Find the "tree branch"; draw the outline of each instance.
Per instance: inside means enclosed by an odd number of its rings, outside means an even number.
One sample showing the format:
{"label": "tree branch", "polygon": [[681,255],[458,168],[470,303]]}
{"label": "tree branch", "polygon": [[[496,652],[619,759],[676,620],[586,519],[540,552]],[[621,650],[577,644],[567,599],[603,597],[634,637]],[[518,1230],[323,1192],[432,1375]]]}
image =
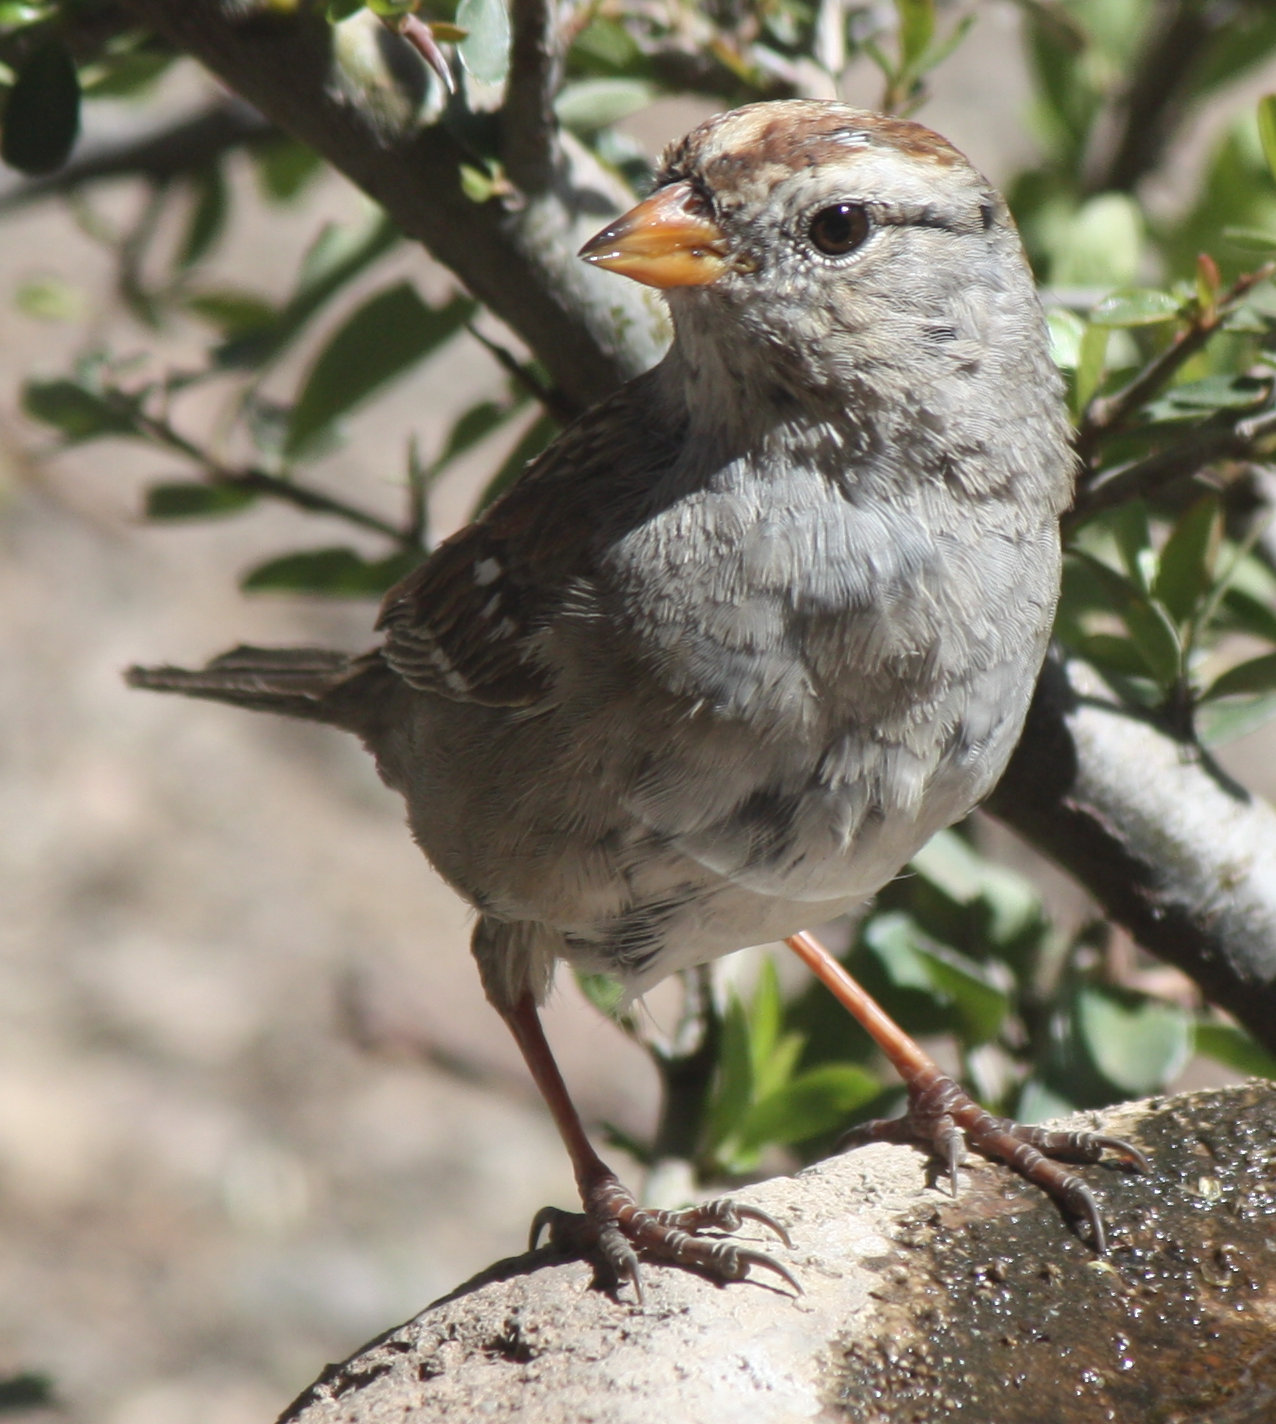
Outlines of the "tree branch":
{"label": "tree branch", "polygon": [[420,241],[543,359],[555,383],[576,410],[587,407],[657,360],[666,341],[662,322],[642,293],[578,262],[574,252],[603,221],[631,202],[631,195],[568,136],[558,139],[553,182],[545,191],[522,200],[473,202],[460,187],[460,167],[483,162],[461,115],[425,124],[418,100],[394,76],[393,63],[415,53],[372,19],[364,30],[345,23],[338,32],[307,11],[245,15],[239,0],[123,0],[128,10],[179,49],[192,55],[282,128],[302,139],[383,206],[407,235]]}
{"label": "tree branch", "polygon": [[561,80],[561,57],[554,0],[513,0],[511,65],[504,105],[501,112],[505,166],[512,180],[526,192],[541,193],[550,181],[556,148],[557,124],[553,104]]}
{"label": "tree branch", "polygon": [[1231,781],[1205,755],[1114,700],[1097,677],[1081,664],[1046,663],[1022,741],[988,808],[1074,876],[1148,950],[1187,972],[1213,1000],[1232,1013],[1271,1051],[1276,1051],[1276,810]]}

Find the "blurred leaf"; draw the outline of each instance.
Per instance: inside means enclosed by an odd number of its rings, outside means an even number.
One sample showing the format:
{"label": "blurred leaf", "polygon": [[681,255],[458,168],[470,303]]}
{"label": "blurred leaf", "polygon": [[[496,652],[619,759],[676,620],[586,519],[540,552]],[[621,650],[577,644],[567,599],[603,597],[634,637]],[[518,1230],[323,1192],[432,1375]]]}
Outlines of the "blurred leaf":
{"label": "blurred leaf", "polygon": [[269,302],[253,293],[225,288],[221,289],[207,289],[188,294],[183,299],[183,304],[188,311],[216,328],[227,338],[267,328],[277,316],[276,310]]}
{"label": "blurred leaf", "polygon": [[64,42],[53,38],[33,49],[19,68],[4,111],[3,132],[0,141],[0,156],[7,165],[31,176],[53,172],[65,162],[78,138],[80,118],[80,85],[74,61]]}
{"label": "blurred leaf", "polygon": [[42,18],[42,6],[29,0],[3,0],[0,4],[0,25],[15,28],[24,27]]}
{"label": "blurred leaf", "polygon": [[1271,653],[1237,664],[1220,675],[1201,696],[1201,700],[1214,699],[1241,694],[1256,694],[1276,691],[1276,653]]}
{"label": "blurred leaf", "polygon": [[574,39],[570,55],[571,59],[586,69],[616,75],[630,76],[643,67],[644,59],[641,48],[625,26],[614,19],[596,14]]}
{"label": "blurred leaf", "polygon": [[1123,286],[1134,279],[1139,269],[1144,233],[1142,213],[1134,199],[1121,194],[1107,193],[1090,199],[1081,205],[1059,229],[1052,244],[1049,280],[1055,286]]}
{"label": "blurred leaf", "polygon": [[1079,415],[1095,395],[1103,375],[1110,334],[1110,328],[1094,325],[1087,325],[1080,341],[1076,368],[1074,394],[1074,413]]}
{"label": "blurred leaf", "polygon": [[1276,607],[1245,589],[1233,586],[1228,589],[1222,601],[1222,609],[1229,627],[1276,643]]}
{"label": "blurred leaf", "polygon": [[1156,569],[1156,563],[1147,504],[1141,499],[1126,501],[1108,514],[1107,523],[1127,574],[1142,592],[1149,592]]}
{"label": "blurred leaf", "polygon": [[339,328],[312,365],[294,406],[285,447],[287,455],[296,455],[339,418],[393,378],[400,375],[451,337],[475,310],[473,301],[459,296],[438,309],[424,303],[412,285],[405,280],[372,296]]}
{"label": "blurred leaf", "polygon": [[1197,1024],[1195,1030],[1195,1051],[1246,1075],[1276,1078],[1276,1059],[1259,1045],[1243,1030],[1233,1025],[1219,1022],[1203,1022]]}
{"label": "blurred leaf", "polygon": [[178,268],[184,270],[190,268],[210,251],[224,230],[228,211],[228,191],[221,165],[214,163],[191,175],[190,182],[194,199],[185,234],[179,246],[176,261]]}
{"label": "blurred leaf", "polygon": [[87,65],[79,72],[83,95],[97,99],[116,98],[135,99],[157,82],[175,62],[176,57],[173,53],[157,48],[144,48],[139,46],[125,52],[103,56]]}
{"label": "blurred leaf", "polygon": [[1126,288],[1107,295],[1089,312],[1089,320],[1095,325],[1113,328],[1123,328],[1160,324],[1174,320],[1180,313],[1182,303],[1168,292],[1152,289]]}
{"label": "blurred leaf", "polygon": [[1276,231],[1255,228],[1232,226],[1224,226],[1221,230],[1222,237],[1233,246],[1245,250],[1252,250],[1266,255],[1276,250]]}
{"label": "blurred leaf", "polygon": [[24,1371],[16,1373],[0,1375],[0,1412],[26,1412],[36,1410],[52,1409],[62,1414],[51,1380],[47,1375],[31,1371]]}
{"label": "blurred leaf", "polygon": [[256,502],[258,494],[229,484],[194,481],[153,484],[146,490],[144,512],[148,519],[158,520],[218,517],[240,512]]}
{"label": "blurred leaf", "polygon": [[1046,313],[1047,325],[1050,338],[1053,359],[1060,368],[1075,371],[1080,362],[1081,344],[1086,328],[1085,322],[1074,312],[1063,307],[1051,306]]}
{"label": "blurred leaf", "polygon": [[1214,700],[1203,703],[1195,709],[1194,725],[1200,742],[1210,746],[1218,746],[1235,739],[1247,736],[1261,729],[1276,717],[1276,693],[1248,699]]}
{"label": "blurred leaf", "polygon": [[596,1009],[609,1018],[615,1016],[625,997],[625,991],[623,983],[617,976],[604,973],[587,973],[577,969],[574,976],[586,1000]]}
{"label": "blurred leaf", "polygon": [[48,381],[30,381],[23,389],[23,409],[29,416],[58,430],[68,445],[112,435],[133,435],[138,433],[137,421],[131,409],[121,400],[106,398],[69,379],[56,379]]}
{"label": "blurred leaf", "polygon": [[1209,494],[1194,503],[1178,520],[1161,551],[1151,592],[1175,621],[1186,622],[1212,583],[1222,536],[1222,516],[1220,500],[1217,495]]}
{"label": "blurred leaf", "polygon": [[327,0],[326,17],[330,23],[335,24],[340,23],[364,8],[364,0]]}
{"label": "blurred leaf", "polygon": [[396,582],[418,566],[424,556],[404,551],[379,560],[369,560],[347,547],[338,546],[298,552],[269,560],[259,565],[242,578],[240,587],[247,592],[273,591],[302,593],[338,597],[379,597]]}
{"label": "blurred leaf", "polygon": [[82,289],[59,277],[46,276],[27,280],[19,286],[15,295],[15,304],[24,314],[41,320],[62,322],[83,319],[86,303]]}
{"label": "blurred leaf", "polygon": [[737,995],[732,993],[723,1014],[718,1069],[712,1099],[706,1114],[704,1133],[707,1151],[712,1152],[720,1148],[735,1132],[753,1097],[753,1058],[750,1046],[750,1033],[745,1008]]}
{"label": "blurred leaf", "polygon": [[762,1098],[750,1108],[739,1128],[738,1139],[740,1153],[750,1153],[770,1143],[793,1144],[833,1131],[844,1125],[848,1117],[880,1094],[880,1084],[873,1074],[855,1065],[830,1063],[809,1069],[791,1079],[780,1089]]}
{"label": "blurred leaf", "polygon": [[434,471],[440,471],[466,451],[478,443],[513,415],[514,406],[491,400],[484,400],[464,411],[453,424],[444,447],[433,466]]}
{"label": "blurred leaf", "polygon": [[655,96],[655,87],[643,80],[619,77],[586,79],[569,84],[562,89],[554,101],[555,113],[562,124],[578,133],[589,134],[613,124],[647,107]]}
{"label": "blurred leaf", "polygon": [[1261,147],[1270,177],[1276,182],[1276,94],[1269,94],[1260,99],[1257,106],[1257,118]]}
{"label": "blurred leaf", "polygon": [[1163,607],[1151,599],[1132,581],[1080,549],[1073,549],[1073,556],[1086,561],[1107,590],[1113,611],[1122,619],[1150,674],[1162,688],[1172,687],[1182,674],[1182,650],[1177,630]]}
{"label": "blurred leaf", "polygon": [[260,187],[264,195],[278,202],[286,202],[292,199],[311,181],[324,171],[324,161],[310,147],[290,137],[281,137],[254,150],[253,156]]}
{"label": "blurred leaf", "polygon": [[401,239],[397,228],[382,214],[361,230],[328,223],[306,252],[295,292],[264,330],[250,331],[229,340],[215,355],[222,366],[244,366],[255,368],[265,365],[287,348],[313,318],[341,288],[351,282]]}
{"label": "blurred leaf", "polygon": [[965,1045],[982,1044],[994,1038],[999,1031],[1010,1009],[1009,999],[1005,991],[991,982],[987,971],[973,961],[947,946],[919,946],[917,953],[926,966],[931,985],[947,998],[960,1021],[961,1037]]}
{"label": "blurred leaf", "polygon": [[1182,1068],[1190,1057],[1192,1045],[1191,1021],[1186,1011],[1175,1005],[1095,985],[1085,985],[1077,994],[1077,1026],[1093,1063],[1112,1084],[1131,1095],[1147,1094],[1166,1086]]}
{"label": "blurred leaf", "polygon": [[901,70],[913,70],[931,42],[934,34],[935,17],[933,0],[894,0],[898,18]]}
{"label": "blurred leaf", "polygon": [[511,35],[508,15],[504,0],[460,0],[455,17],[456,24],[467,31],[466,37],[458,46],[458,52],[467,71],[477,80],[491,84],[503,84],[508,72]]}

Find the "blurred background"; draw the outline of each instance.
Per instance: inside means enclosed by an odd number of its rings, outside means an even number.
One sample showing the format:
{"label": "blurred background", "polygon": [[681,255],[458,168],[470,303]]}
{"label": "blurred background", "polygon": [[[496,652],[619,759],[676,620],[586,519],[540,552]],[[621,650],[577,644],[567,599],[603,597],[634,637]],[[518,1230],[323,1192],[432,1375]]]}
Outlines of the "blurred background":
{"label": "blurred background", "polygon": [[[22,178],[0,178],[0,924],[0,1376],[37,1408],[45,1377],[56,1416],[78,1424],[263,1424],[331,1361],[417,1311],[496,1258],[521,1251],[535,1209],[575,1199],[566,1158],[468,959],[468,912],[426,866],[361,747],[337,733],[126,690],[120,674],[131,662],[197,663],[237,642],[369,645],[374,602],[239,591],[239,576],[294,543],[352,542],[323,517],[263,503],[246,518],[160,523],[142,518],[146,489],[180,473],[164,451],[116,440],[63,449],[19,407],[23,380],[61,374],[77,354],[99,345],[136,358],[137,369],[177,371],[203,362],[210,331],[194,315],[149,326],[121,292],[117,235],[136,223],[150,190],[135,176],[98,184],[86,195],[21,202]],[[459,415],[502,374],[479,341],[463,341],[393,384],[371,409],[350,415],[345,443],[310,464],[311,483],[394,521],[401,516],[407,440],[434,451]],[[999,184],[1033,159],[1017,5],[976,7],[973,33],[932,76],[920,118],[945,133]],[[287,293],[319,228],[365,230],[371,208],[347,182],[324,173],[285,206],[264,204],[255,167],[241,154],[225,164],[234,217],[199,267],[201,284]],[[546,1025],[584,1116],[640,1138],[652,1129],[657,1083],[646,1056],[561,977]],[[117,144],[206,103],[216,88],[193,64],[179,62],[141,104],[104,97],[86,106],[80,152]],[[458,527],[514,438],[499,430],[452,464],[429,494],[434,537]],[[1185,130],[1175,164],[1197,164],[1247,97],[1276,85],[1273,68],[1229,92]],[[649,156],[715,105],[661,99],[624,122],[624,133]],[[404,245],[348,301],[401,275],[432,302],[452,295],[455,280]],[[1248,785],[1273,786],[1269,744],[1248,739],[1221,754]],[[307,339],[277,365],[269,387],[291,392],[315,352]],[[192,422],[215,425],[223,393],[214,383],[185,397]],[[881,77],[867,64],[842,87],[851,102],[878,103]],[[1065,919],[1086,909],[1056,877],[1049,891]],[[164,210],[157,245],[183,241],[175,213]]]}

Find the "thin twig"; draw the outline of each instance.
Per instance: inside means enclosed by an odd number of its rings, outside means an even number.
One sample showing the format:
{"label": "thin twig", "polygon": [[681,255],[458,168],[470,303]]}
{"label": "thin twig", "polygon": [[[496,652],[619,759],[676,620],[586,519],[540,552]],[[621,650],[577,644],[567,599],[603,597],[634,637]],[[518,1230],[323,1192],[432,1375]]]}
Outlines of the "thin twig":
{"label": "thin twig", "polygon": [[512,33],[510,68],[502,114],[504,166],[517,187],[525,193],[540,193],[550,184],[555,160],[557,124],[553,104],[561,80],[562,58],[554,0],[514,0],[511,7]]}
{"label": "thin twig", "polygon": [[561,393],[543,384],[528,366],[522,363],[507,349],[483,334],[472,322],[466,322],[466,329],[488,352],[499,365],[551,415],[561,424],[568,424],[579,412],[564,399]]}
{"label": "thin twig", "polygon": [[254,467],[236,468],[225,465],[180,434],[166,419],[151,416],[131,408],[129,414],[139,428],[160,443],[185,456],[202,467],[210,484],[268,496],[309,512],[329,515],[385,536],[396,543],[415,550],[417,546],[412,530],[399,528],[378,516],[330,495]]}
{"label": "thin twig", "polygon": [[1099,442],[1124,426],[1145,403],[1168,383],[1175,373],[1206,344],[1250,290],[1276,273],[1276,262],[1268,262],[1252,273],[1244,274],[1209,308],[1200,310],[1185,329],[1177,334],[1169,347],[1160,353],[1122,389],[1107,397],[1093,400],[1088,406],[1078,432],[1077,450],[1087,465]]}

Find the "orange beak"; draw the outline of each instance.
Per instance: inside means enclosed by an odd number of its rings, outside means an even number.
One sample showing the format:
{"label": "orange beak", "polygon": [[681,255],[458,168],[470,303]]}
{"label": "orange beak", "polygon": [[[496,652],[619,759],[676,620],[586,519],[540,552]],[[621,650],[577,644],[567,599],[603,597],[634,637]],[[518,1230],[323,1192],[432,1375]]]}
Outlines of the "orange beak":
{"label": "orange beak", "polygon": [[578,253],[583,260],[660,289],[710,284],[727,268],[726,239],[718,225],[698,211],[704,205],[687,182],[681,181],[663,187],[593,237]]}

